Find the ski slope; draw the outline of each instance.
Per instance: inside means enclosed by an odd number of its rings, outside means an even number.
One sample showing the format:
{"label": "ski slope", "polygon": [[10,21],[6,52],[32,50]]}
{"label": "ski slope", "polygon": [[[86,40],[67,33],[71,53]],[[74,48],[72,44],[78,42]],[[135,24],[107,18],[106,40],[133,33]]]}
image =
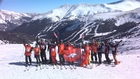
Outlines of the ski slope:
{"label": "ski slope", "polygon": [[[30,67],[29,71],[24,72],[25,68],[24,55],[24,49],[23,45],[19,44],[6,44],[4,45],[0,45],[0,55],[0,75],[1,75],[0,79],[139,79],[140,75],[140,55],[139,50],[133,54],[129,54],[129,51],[126,52],[128,53],[122,54],[118,54],[117,58],[122,62],[118,65],[114,67],[112,65],[102,64],[101,65],[96,67],[94,63],[92,69],[89,69],[81,67],[78,66],[77,69],[74,69],[72,70],[67,66],[68,69],[64,69],[63,67],[63,70],[57,69],[53,69],[53,67],[49,65],[49,69],[44,68],[44,69],[36,71],[36,66],[34,65],[35,63],[35,58],[34,58],[32,53],[32,56],[33,66]],[[112,56],[110,53],[110,57],[112,60]],[[103,60],[105,59],[103,54]],[[48,59],[48,55],[47,53],[47,57]],[[57,58],[58,60],[58,55]]]}

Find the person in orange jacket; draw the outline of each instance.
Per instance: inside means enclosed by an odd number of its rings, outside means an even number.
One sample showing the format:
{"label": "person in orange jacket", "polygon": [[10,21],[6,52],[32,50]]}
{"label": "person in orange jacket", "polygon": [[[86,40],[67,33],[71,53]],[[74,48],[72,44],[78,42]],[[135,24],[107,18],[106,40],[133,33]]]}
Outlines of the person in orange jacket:
{"label": "person in orange jacket", "polygon": [[50,54],[52,62],[52,65],[57,65],[56,54],[56,45],[54,41],[52,41],[52,45],[50,47]]}
{"label": "person in orange jacket", "polygon": [[93,63],[93,55],[95,58],[95,62],[97,62],[97,52],[98,44],[95,40],[94,42],[94,38],[92,41],[91,48],[91,60]]}
{"label": "person in orange jacket", "polygon": [[39,55],[40,55],[40,47],[36,44],[37,45],[33,48],[34,54],[35,59],[36,58],[37,65],[40,65],[41,63]]}
{"label": "person in orange jacket", "polygon": [[82,52],[81,61],[82,59],[80,66],[84,67],[88,65],[88,57],[85,52]]}
{"label": "person in orange jacket", "polygon": [[90,64],[90,59],[89,59],[91,48],[88,43],[84,43],[86,44],[84,46],[83,44],[84,52],[86,55],[88,59],[88,64]]}
{"label": "person in orange jacket", "polygon": [[76,54],[73,54],[73,47],[69,41],[68,42],[66,47],[65,48],[67,51],[68,49],[67,56],[70,67],[72,65],[74,65],[74,55]]}
{"label": "person in orange jacket", "polygon": [[105,42],[105,55],[106,61],[109,65],[111,62],[111,61],[109,57],[109,50],[110,48],[108,42]]}
{"label": "person in orange jacket", "polygon": [[64,49],[65,45],[64,45],[62,40],[61,39],[58,45],[58,51],[59,57],[60,65],[64,65],[65,62],[63,54],[65,53],[63,53]]}
{"label": "person in orange jacket", "polygon": [[[32,63],[31,56],[31,52],[33,48],[29,45],[31,44],[23,44],[25,48],[25,53],[24,54],[25,56],[26,66],[33,64]],[[30,64],[28,62],[29,59]]]}

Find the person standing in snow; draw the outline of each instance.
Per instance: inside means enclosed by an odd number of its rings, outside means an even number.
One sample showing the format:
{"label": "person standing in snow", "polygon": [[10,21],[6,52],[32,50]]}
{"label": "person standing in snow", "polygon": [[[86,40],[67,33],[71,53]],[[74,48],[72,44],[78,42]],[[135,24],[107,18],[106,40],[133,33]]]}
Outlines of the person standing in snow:
{"label": "person standing in snow", "polygon": [[[24,53],[25,56],[26,66],[31,65],[32,64],[31,55],[32,50],[33,48],[29,45],[31,44],[23,44],[25,48],[25,55]],[[30,64],[28,62],[29,59]]]}
{"label": "person standing in snow", "polygon": [[64,65],[65,59],[64,61],[64,57],[63,54],[65,53],[63,53],[65,45],[64,45],[62,40],[61,39],[58,45],[58,51],[59,57],[60,65]]}
{"label": "person standing in snow", "polygon": [[95,63],[97,63],[97,50],[98,44],[95,40],[94,42],[94,38],[92,41],[91,48],[91,60],[93,63],[93,55],[95,58]]}
{"label": "person standing in snow", "polygon": [[88,59],[88,66],[90,63],[90,57],[89,59],[91,48],[87,42],[86,42],[84,46],[83,44],[84,52],[86,55]]}
{"label": "person standing in snow", "polygon": [[116,57],[117,53],[117,49],[120,42],[122,42],[122,40],[117,43],[115,44],[114,42],[113,44],[109,43],[110,47],[111,46],[113,56],[115,63],[114,61],[115,65],[116,65],[120,63],[117,59]]}
{"label": "person standing in snow", "polygon": [[82,67],[86,67],[88,64],[88,57],[85,52],[82,52],[81,61],[80,67],[81,66]]}
{"label": "person standing in snow", "polygon": [[40,47],[36,44],[37,45],[33,48],[34,52],[34,56],[36,59],[37,65],[40,65],[41,63],[40,58],[39,54],[40,56]]}
{"label": "person standing in snow", "polygon": [[46,47],[45,40],[43,39],[41,39],[40,48],[41,52],[40,52],[42,63],[45,64],[47,63],[46,52]]}
{"label": "person standing in snow", "polygon": [[106,61],[109,65],[111,62],[111,61],[109,57],[109,47],[110,49],[108,42],[105,42],[105,55]]}
{"label": "person standing in snow", "polygon": [[116,65],[120,63],[117,59],[116,57],[117,53],[118,49],[117,51],[119,43],[123,41],[122,40],[117,43],[114,42],[113,44],[109,43],[110,47],[111,46],[113,58],[115,62],[114,61],[115,65]]}
{"label": "person standing in snow", "polygon": [[65,45],[65,50],[68,50],[67,54],[66,52],[68,60],[70,66],[73,66],[74,64],[74,60],[73,51],[73,47],[69,41],[68,40],[66,47]]}
{"label": "person standing in snow", "polygon": [[49,64],[53,63],[52,62],[51,53],[51,49],[50,48],[52,44],[53,41],[51,37],[48,44],[49,57]]}
{"label": "person standing in snow", "polygon": [[56,54],[56,45],[54,41],[52,41],[52,45],[50,47],[50,55],[51,57],[53,67],[55,65],[57,65]]}
{"label": "person standing in snow", "polygon": [[103,63],[102,62],[102,53],[105,52],[101,49],[103,49],[103,43],[102,42],[100,43],[99,41],[97,49],[98,53],[99,64]]}

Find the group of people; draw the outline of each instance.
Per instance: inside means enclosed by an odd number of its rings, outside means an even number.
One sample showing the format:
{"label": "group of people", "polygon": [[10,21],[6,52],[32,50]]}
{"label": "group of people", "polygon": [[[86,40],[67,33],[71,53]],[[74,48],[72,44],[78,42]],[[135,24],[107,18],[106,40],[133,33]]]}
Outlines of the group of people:
{"label": "group of people", "polygon": [[[65,65],[65,62],[68,62],[69,65],[74,65],[75,60],[76,52],[73,52],[73,49],[76,47],[69,42],[69,40],[65,45],[61,39],[59,42],[55,41],[54,42],[51,38],[50,41],[46,46],[45,40],[42,39],[41,41],[36,43],[35,47],[33,47],[29,44],[24,44],[25,50],[25,58],[26,64],[27,66],[32,64],[31,56],[31,52],[34,51],[34,56],[36,59],[37,65],[46,64],[50,64],[55,65],[60,64],[60,66]],[[115,64],[116,65],[120,63],[117,59],[116,57],[117,53],[117,48],[119,44],[122,40],[117,43],[111,43],[106,41],[98,42],[93,39],[91,43],[86,43],[88,42],[84,43],[82,41],[82,46],[78,47],[81,49],[83,49],[83,51],[81,51],[80,66],[86,66],[90,65],[90,62],[94,62],[100,64],[102,63],[102,56],[103,52],[105,55],[106,61],[109,65],[111,62],[111,61],[109,57],[109,50],[112,50],[112,53]],[[46,55],[46,50],[50,51],[49,52],[49,60],[47,60]],[[59,64],[58,61],[56,58],[56,55],[58,52],[59,60]],[[58,46],[58,51],[56,50],[56,46]],[[41,56],[41,61],[40,59]],[[49,47],[46,47],[47,46]]]}
{"label": "group of people", "polygon": [[[109,57],[109,52],[111,49],[114,61],[115,66],[116,65],[120,63],[117,59],[116,57],[117,53],[117,49],[120,42],[122,42],[122,40],[117,43],[111,43],[106,41],[98,42],[94,41],[96,40],[92,40],[92,43],[88,44],[88,43],[83,44],[83,48],[84,50],[82,55],[84,56],[82,56],[83,62],[82,60],[81,66],[88,65],[90,62],[90,58],[91,60],[91,61],[96,63],[101,64],[102,62],[102,54],[106,54],[105,55],[106,60],[105,60],[109,65],[111,63],[111,59]],[[90,56],[92,57],[89,57]]]}

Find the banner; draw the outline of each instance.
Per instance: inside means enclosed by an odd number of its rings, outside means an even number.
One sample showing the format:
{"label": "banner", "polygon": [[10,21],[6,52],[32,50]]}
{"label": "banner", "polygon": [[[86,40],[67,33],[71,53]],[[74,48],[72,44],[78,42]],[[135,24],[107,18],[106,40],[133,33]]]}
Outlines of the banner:
{"label": "banner", "polygon": [[[73,51],[70,55],[68,50],[64,50],[64,54],[65,52],[64,57],[65,61],[69,61],[67,62],[72,61],[77,61],[81,60],[81,48],[73,48]],[[71,60],[71,58],[72,58],[72,59]]]}

